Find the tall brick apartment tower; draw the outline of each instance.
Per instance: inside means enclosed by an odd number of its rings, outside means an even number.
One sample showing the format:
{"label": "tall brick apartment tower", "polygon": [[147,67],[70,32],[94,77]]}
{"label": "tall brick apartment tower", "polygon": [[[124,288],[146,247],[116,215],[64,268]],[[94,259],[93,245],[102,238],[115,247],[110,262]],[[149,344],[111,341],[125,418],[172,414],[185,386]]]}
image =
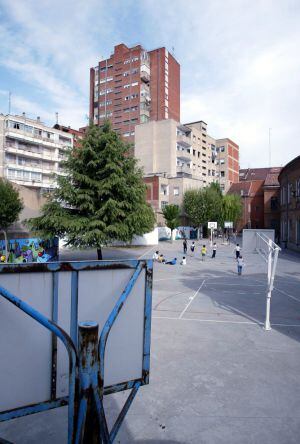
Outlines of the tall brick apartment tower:
{"label": "tall brick apartment tower", "polygon": [[159,120],[172,118],[180,122],[180,66],[173,56],[164,48],[156,49],[148,52],[138,45],[129,49],[124,43],[114,47],[114,53],[107,59],[99,62],[97,66],[90,69],[90,119],[97,125],[101,125],[107,117],[112,123],[113,129],[119,133],[130,142],[134,142],[135,125],[153,120]]}

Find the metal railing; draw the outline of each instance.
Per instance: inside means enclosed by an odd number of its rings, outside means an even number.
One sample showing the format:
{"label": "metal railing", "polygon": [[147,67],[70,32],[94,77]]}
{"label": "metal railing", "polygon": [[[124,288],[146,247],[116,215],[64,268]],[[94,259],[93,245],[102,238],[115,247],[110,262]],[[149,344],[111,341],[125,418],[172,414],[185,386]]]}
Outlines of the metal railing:
{"label": "metal railing", "polygon": [[[51,399],[47,401],[0,412],[0,422],[59,407],[68,404],[68,444],[74,444],[98,442],[104,444],[109,444],[113,442],[133,400],[140,386],[149,383],[150,353],[152,282],[152,275],[153,265],[151,260],[129,260],[120,262],[112,261],[103,261],[26,264],[10,264],[0,265],[0,274],[10,273],[51,272],[53,277],[52,302],[52,319],[49,319],[41,313],[6,289],[0,286],[0,297],[5,299],[52,333],[52,361],[51,384]],[[145,272],[144,315],[142,369],[141,377],[107,387],[104,386],[104,368],[106,347],[110,332],[114,325],[143,269]],[[104,324],[98,341],[98,323],[91,321],[78,323],[78,273],[87,270],[115,270],[119,267],[121,269],[133,269],[133,273],[106,320]],[[59,294],[59,271],[71,271],[71,322],[69,335],[57,324],[58,318]],[[69,395],[56,399],[57,358],[57,337],[61,340],[68,353],[69,361]],[[118,417],[109,432],[103,401],[104,395],[127,390],[131,391]]]}

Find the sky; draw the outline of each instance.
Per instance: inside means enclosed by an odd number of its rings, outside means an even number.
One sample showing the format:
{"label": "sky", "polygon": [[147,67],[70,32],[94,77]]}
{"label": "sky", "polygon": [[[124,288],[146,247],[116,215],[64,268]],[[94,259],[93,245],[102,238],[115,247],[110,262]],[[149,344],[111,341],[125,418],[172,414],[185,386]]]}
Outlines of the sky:
{"label": "sky", "polygon": [[31,117],[40,116],[45,123],[53,125],[55,121],[55,112],[59,114],[59,123],[77,128],[87,124],[89,93],[89,68],[96,65],[101,58],[108,58],[115,44],[124,43],[128,46],[139,44],[149,50],[164,46],[176,57],[181,66],[181,123],[204,119],[208,126],[208,133],[215,138],[228,137],[240,145],[240,164],[243,168],[269,166],[269,135],[270,133],[271,166],[282,166],[300,154],[300,0],[209,0],[109,0],[0,0],[0,113],[8,114],[8,92],[11,91],[11,113],[18,114],[24,112]]}

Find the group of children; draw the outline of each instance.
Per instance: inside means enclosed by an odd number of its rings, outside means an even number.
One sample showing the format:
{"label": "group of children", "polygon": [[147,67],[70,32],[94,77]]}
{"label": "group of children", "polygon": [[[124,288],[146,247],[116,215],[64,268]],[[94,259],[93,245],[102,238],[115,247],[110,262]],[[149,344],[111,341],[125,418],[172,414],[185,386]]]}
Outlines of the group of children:
{"label": "group of children", "polygon": [[[235,251],[237,266],[238,275],[241,275],[244,264],[243,258],[241,254],[241,250],[239,244],[236,244]],[[172,260],[167,261],[164,256],[164,255],[159,253],[157,250],[153,255],[153,260],[164,264],[173,265],[177,265],[177,258],[173,258]],[[187,262],[186,259],[188,248],[187,240],[185,238],[183,241],[183,251],[184,255],[180,261],[180,265],[186,265]],[[201,253],[202,261],[204,261],[207,254],[207,249],[204,243],[201,248]],[[217,246],[216,241],[212,247],[212,259],[216,258]],[[191,256],[193,257],[195,253],[195,243],[193,240],[190,246]]]}
{"label": "group of children", "polygon": [[[201,253],[202,261],[204,261],[207,254],[207,249],[205,244],[203,244],[201,248]],[[212,247],[212,254],[211,258],[215,258],[216,257],[217,245],[215,242]],[[190,246],[191,256],[194,256],[195,250],[195,243],[193,240]],[[187,241],[188,240],[184,239],[183,244],[183,250],[184,254],[187,254],[188,244],[187,246]]]}

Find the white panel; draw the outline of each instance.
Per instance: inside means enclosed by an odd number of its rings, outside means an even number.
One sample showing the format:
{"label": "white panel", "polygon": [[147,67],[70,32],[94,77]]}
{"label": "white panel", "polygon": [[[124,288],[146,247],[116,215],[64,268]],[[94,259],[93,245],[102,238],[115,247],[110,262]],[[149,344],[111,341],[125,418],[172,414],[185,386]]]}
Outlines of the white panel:
{"label": "white panel", "polygon": [[[51,333],[9,302],[0,297],[0,411],[49,400],[51,379]],[[121,383],[142,377],[144,322],[145,271],[142,271],[110,332],[106,347],[105,366],[105,386]],[[134,269],[116,269],[114,270],[100,270],[80,271],[78,282],[78,321],[92,320],[99,323],[99,333],[133,273]],[[7,289],[50,319],[52,308],[52,273],[33,273],[0,274],[0,285]],[[71,291],[71,272],[59,272],[58,283],[58,324],[70,335]],[[58,338],[57,375],[57,397],[68,396],[69,364],[68,353],[62,343]]]}
{"label": "white panel", "polygon": [[[0,378],[1,383],[0,392],[0,411],[19,407],[27,404],[41,402],[50,399],[51,351],[51,333],[30,317],[2,297],[0,297]],[[0,285],[29,304],[47,317],[51,319],[52,295],[52,273],[23,273],[21,274],[0,274]]]}
{"label": "white panel", "polygon": [[[104,380],[105,386],[123,382],[141,377],[142,373],[143,341],[144,301],[145,271],[143,270],[132,290],[116,321],[111,330],[106,347],[105,366],[105,373]],[[106,271],[96,272],[86,271],[80,272],[79,281],[79,293],[78,318],[79,322],[89,320],[96,321],[99,325],[100,332],[110,313],[133,273],[133,270],[104,270]]]}

